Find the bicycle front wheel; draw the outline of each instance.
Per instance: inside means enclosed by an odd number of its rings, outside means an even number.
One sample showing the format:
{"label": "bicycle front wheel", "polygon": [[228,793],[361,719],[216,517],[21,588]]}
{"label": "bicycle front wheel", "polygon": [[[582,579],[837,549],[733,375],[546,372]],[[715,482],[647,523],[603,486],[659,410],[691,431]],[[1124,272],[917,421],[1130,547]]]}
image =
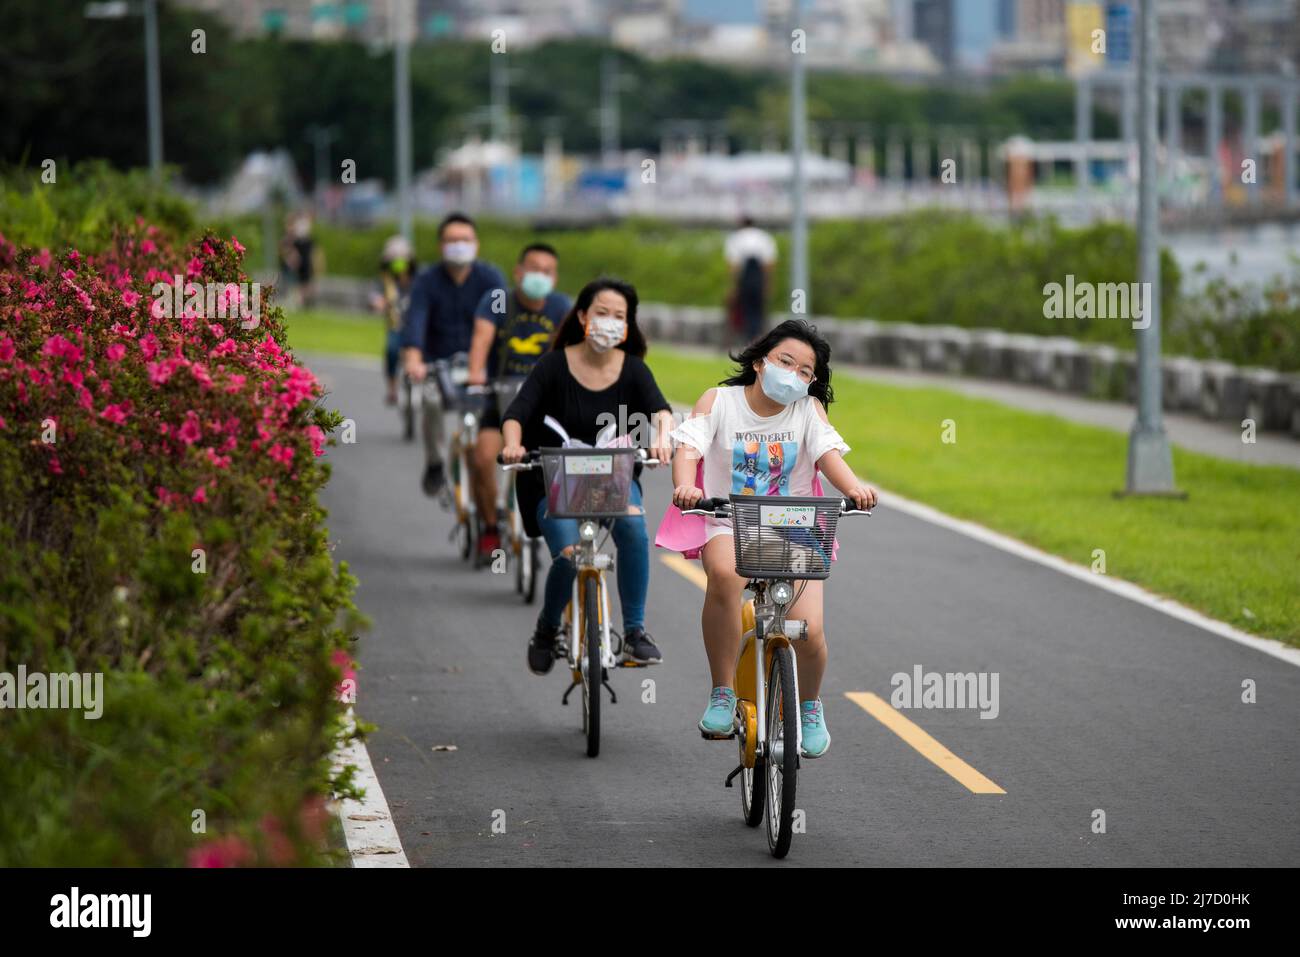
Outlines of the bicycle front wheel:
{"label": "bicycle front wheel", "polygon": [[767,714],[766,770],[767,833],[769,848],[773,856],[782,858],[788,854],[792,838],[797,785],[798,759],[798,703],[795,688],[795,667],[793,653],[789,646],[783,644],[774,649],[769,670],[767,694],[768,709]]}
{"label": "bicycle front wheel", "polygon": [[600,707],[602,680],[602,670],[599,611],[599,584],[594,581],[588,581],[584,589],[585,668],[583,682],[584,728],[587,740],[587,757],[598,756],[600,741]]}
{"label": "bicycle front wheel", "polygon": [[537,540],[529,539],[524,543],[520,558],[520,565],[522,577],[522,584],[521,588],[523,599],[526,604],[532,604],[536,596],[538,571],[540,560],[540,547]]}

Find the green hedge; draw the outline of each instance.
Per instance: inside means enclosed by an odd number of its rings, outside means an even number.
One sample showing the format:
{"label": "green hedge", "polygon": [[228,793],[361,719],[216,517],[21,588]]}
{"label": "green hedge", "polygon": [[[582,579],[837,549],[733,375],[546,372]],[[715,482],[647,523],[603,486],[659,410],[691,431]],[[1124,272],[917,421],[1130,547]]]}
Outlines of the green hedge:
{"label": "green hedge", "polygon": [[[160,315],[151,296],[152,283],[177,271],[203,284],[243,281],[239,243],[209,233],[174,248],[165,230],[135,221],[114,229],[99,216],[76,223],[58,222],[59,235],[75,236],[87,221],[87,244],[56,254],[0,241],[0,672],[102,674],[102,715],[49,708],[0,709],[0,866],[313,864],[326,862],[326,796],[355,793],[349,772],[333,777],[329,758],[346,736],[338,686],[351,669],[349,643],[362,623],[352,603],[353,578],[332,559],[317,495],[329,472],[318,456],[340,417],[320,405],[321,388],[287,351],[281,313],[265,299],[252,319]],[[103,247],[90,246],[103,229],[113,234]]]}

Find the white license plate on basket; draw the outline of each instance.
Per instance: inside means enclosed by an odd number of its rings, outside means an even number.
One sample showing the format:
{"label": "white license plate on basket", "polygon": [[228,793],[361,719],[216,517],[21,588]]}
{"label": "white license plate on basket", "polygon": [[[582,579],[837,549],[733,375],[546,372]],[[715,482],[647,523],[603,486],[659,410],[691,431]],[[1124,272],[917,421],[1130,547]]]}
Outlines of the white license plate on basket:
{"label": "white license plate on basket", "polygon": [[761,526],[776,527],[797,527],[802,528],[811,527],[815,524],[816,506],[796,505],[775,505],[759,504],[759,522]]}
{"label": "white license plate on basket", "polygon": [[571,475],[607,475],[612,474],[612,456],[565,456],[565,473]]}

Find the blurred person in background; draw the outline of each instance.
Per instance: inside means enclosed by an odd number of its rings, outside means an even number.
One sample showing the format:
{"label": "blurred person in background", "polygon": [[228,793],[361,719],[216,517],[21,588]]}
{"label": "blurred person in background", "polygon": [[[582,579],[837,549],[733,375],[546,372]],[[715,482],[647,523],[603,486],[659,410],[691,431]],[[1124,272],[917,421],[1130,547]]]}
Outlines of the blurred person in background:
{"label": "blurred person in background", "polygon": [[[533,242],[524,247],[514,268],[514,287],[508,290],[503,287],[489,291],[477,305],[469,357],[469,383],[479,385],[498,380],[523,380],[542,356],[571,305],[570,297],[554,290],[558,279],[558,252],[545,242]],[[475,495],[483,527],[479,539],[480,558],[488,558],[500,544],[497,509],[497,456],[502,451],[501,408],[510,398],[491,395],[481,417],[478,440],[473,458]],[[541,536],[533,515],[524,512],[525,528],[532,537]]]}
{"label": "blurred person in background", "polygon": [[752,217],[744,215],[737,230],[727,236],[724,247],[724,253],[731,276],[731,288],[726,302],[731,335],[740,340],[740,346],[746,345],[762,334],[766,319],[766,303],[770,288],[771,274],[777,258],[776,242],[769,233],[755,226]]}
{"label": "blurred person in background", "polygon": [[281,260],[284,272],[290,276],[297,287],[298,303],[301,308],[310,308],[314,303],[315,247],[312,235],[312,219],[310,213],[302,212],[290,219],[280,246]]}
{"label": "blurred person in background", "polygon": [[384,316],[386,328],[385,360],[384,365],[386,384],[385,404],[392,406],[397,403],[397,378],[399,366],[403,317],[409,303],[411,290],[416,272],[416,265],[411,245],[403,235],[393,235],[385,243],[381,256],[378,285],[371,297],[372,310]]}
{"label": "blurred person in background", "polygon": [[[419,273],[412,287],[410,301],[404,317],[401,338],[404,370],[414,384],[423,382],[428,372],[427,363],[469,353],[476,306],[493,289],[506,288],[506,279],[497,267],[478,258],[479,245],[475,221],[461,213],[450,213],[439,225],[440,260]],[[443,402],[435,389],[426,389],[422,418],[425,464],[421,486],[427,496],[435,497],[445,483]]]}

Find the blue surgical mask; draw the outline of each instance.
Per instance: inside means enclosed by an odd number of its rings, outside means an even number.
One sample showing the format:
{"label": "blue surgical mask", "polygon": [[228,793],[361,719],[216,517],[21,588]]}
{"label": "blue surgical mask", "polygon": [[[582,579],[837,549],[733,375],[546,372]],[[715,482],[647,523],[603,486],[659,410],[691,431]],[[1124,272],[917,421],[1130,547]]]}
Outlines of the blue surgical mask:
{"label": "blue surgical mask", "polygon": [[765,358],[764,370],[760,378],[760,384],[765,396],[782,405],[788,405],[807,395],[809,384],[802,381],[794,371],[785,369]]}
{"label": "blue surgical mask", "polygon": [[535,272],[525,272],[520,282],[519,289],[526,298],[534,300],[543,300],[554,290],[554,279],[545,273]]}

